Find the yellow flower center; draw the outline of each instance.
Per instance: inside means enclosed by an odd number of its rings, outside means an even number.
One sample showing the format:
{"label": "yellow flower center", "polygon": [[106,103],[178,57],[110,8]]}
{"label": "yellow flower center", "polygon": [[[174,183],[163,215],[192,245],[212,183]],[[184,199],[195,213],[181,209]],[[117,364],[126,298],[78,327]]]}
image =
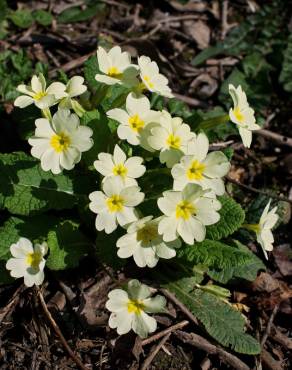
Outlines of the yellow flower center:
{"label": "yellow flower center", "polygon": [[38,269],[40,263],[42,259],[42,254],[39,252],[35,252],[27,254],[26,259],[26,264],[31,267],[35,269]]}
{"label": "yellow flower center", "polygon": [[39,92],[35,94],[34,93],[33,98],[34,100],[38,101],[40,100],[48,94],[45,92]]}
{"label": "yellow flower center", "polygon": [[143,311],[145,307],[144,303],[140,300],[129,300],[129,302],[127,304],[127,308],[129,313],[141,314],[141,311]]}
{"label": "yellow flower center", "polygon": [[54,150],[59,153],[67,150],[70,145],[71,141],[69,136],[62,132],[61,133],[53,135],[50,141],[51,148],[52,146]]}
{"label": "yellow flower center", "polygon": [[123,164],[116,164],[118,165],[114,166],[113,170],[113,174],[116,176],[126,177],[128,170]]}
{"label": "yellow flower center", "polygon": [[117,67],[113,66],[109,68],[107,72],[107,75],[111,77],[117,78],[121,78],[122,76],[122,74]]}
{"label": "yellow flower center", "polygon": [[180,149],[181,143],[181,138],[178,136],[176,136],[172,134],[170,134],[167,139],[166,142],[167,146],[170,148],[176,149]]}
{"label": "yellow flower center", "polygon": [[191,164],[187,171],[187,176],[189,180],[201,180],[203,177],[203,173],[206,166],[202,163],[196,160],[194,160]]}
{"label": "yellow flower center", "polygon": [[124,204],[124,200],[121,196],[117,195],[113,195],[113,196],[107,199],[106,202],[108,209],[111,212],[119,212],[123,210]]}
{"label": "yellow flower center", "polygon": [[138,230],[137,235],[137,240],[140,241],[145,244],[150,244],[152,240],[156,239],[158,236],[158,234],[157,225],[154,224],[151,224],[144,226],[142,229]]}
{"label": "yellow flower center", "polygon": [[134,114],[136,115],[131,116],[128,121],[129,123],[130,128],[135,132],[137,133],[141,132],[145,125],[145,122],[142,120],[140,118],[138,114]]}
{"label": "yellow flower center", "polygon": [[188,220],[191,216],[191,215],[195,214],[196,210],[194,206],[191,202],[184,200],[177,204],[176,209],[176,218],[183,218],[184,220]]}
{"label": "yellow flower center", "polygon": [[147,75],[145,75],[144,74],[143,79],[149,87],[150,88],[154,88],[154,85],[152,81],[151,83],[150,77]]}
{"label": "yellow flower center", "polygon": [[237,108],[234,108],[233,112],[235,117],[239,122],[243,122],[244,120],[244,116],[241,111],[239,107],[235,107]]}

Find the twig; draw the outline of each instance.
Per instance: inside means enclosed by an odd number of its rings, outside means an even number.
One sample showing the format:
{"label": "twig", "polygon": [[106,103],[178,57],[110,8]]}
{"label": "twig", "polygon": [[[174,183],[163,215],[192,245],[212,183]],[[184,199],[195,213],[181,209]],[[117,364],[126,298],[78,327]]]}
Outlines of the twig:
{"label": "twig", "polygon": [[62,333],[59,327],[55,321],[47,307],[45,300],[40,289],[38,289],[37,292],[43,309],[46,316],[54,330],[57,335],[62,343],[64,347],[70,356],[79,368],[83,370],[88,370],[88,369],[75,354],[70,347]]}
{"label": "twig", "polygon": [[12,297],[6,306],[0,309],[0,325],[6,317],[11,311],[18,303],[20,299],[21,295],[19,294],[21,293],[25,290],[25,286],[23,285],[22,285],[17,288]]}
{"label": "twig", "polygon": [[261,359],[265,366],[264,367],[270,370],[283,370],[283,368],[280,361],[276,361],[269,352],[264,349],[261,352]]}
{"label": "twig", "polygon": [[224,40],[228,29],[227,17],[228,13],[228,0],[223,0],[222,7],[222,13],[221,30],[221,40]]}
{"label": "twig", "polygon": [[199,106],[203,107],[207,105],[203,102],[194,98],[193,98],[183,95],[176,93],[174,93],[174,96],[178,99],[185,102],[186,103],[191,106],[197,107]]}
{"label": "twig", "polygon": [[192,321],[197,325],[199,325],[199,323],[196,317],[188,310],[186,306],[181,303],[174,295],[167,290],[165,289],[161,289],[162,293],[169,299],[178,306],[183,313]]}
{"label": "twig", "polygon": [[118,7],[120,7],[126,9],[130,9],[130,6],[120,2],[112,0],[100,0],[100,1],[109,5],[114,5]]}
{"label": "twig", "polygon": [[166,329],[159,332],[148,338],[143,340],[141,343],[142,346],[148,345],[149,344],[174,331],[182,328],[189,324],[189,321],[185,320],[181,322],[171,326]]}
{"label": "twig", "polygon": [[151,31],[147,33],[142,36],[141,35],[141,40],[147,40],[161,29],[162,25],[161,24],[157,24]]}
{"label": "twig", "polygon": [[147,370],[149,367],[154,358],[162,347],[166,342],[169,338],[171,334],[172,333],[170,333],[163,337],[163,338],[155,348],[148,356],[143,363],[140,370]]}
{"label": "twig", "polygon": [[226,176],[227,181],[252,192],[253,192],[265,195],[274,199],[287,202],[291,204],[292,204],[292,200],[286,197],[279,195],[272,194],[272,193],[261,190],[248,185],[243,184],[238,181],[233,179],[228,176]]}
{"label": "twig", "polygon": [[287,335],[283,334],[280,330],[273,325],[272,324],[271,333],[271,339],[279,343],[285,347],[290,350],[292,350],[292,339],[290,339]]}
{"label": "twig", "polygon": [[60,69],[64,71],[65,72],[67,72],[80,66],[85,62],[88,58],[96,53],[96,51],[94,51],[90,53],[73,60],[68,62],[69,63],[64,64],[58,68],[56,69],[52,69],[49,73],[49,77],[53,77],[56,76],[58,70]]}
{"label": "twig", "polygon": [[251,370],[248,366],[234,355],[229,353],[223,349],[212,344],[204,338],[196,334],[192,333],[188,333],[181,331],[175,331],[174,334],[176,336],[185,343],[187,343],[193,346],[210,354],[218,355],[223,362],[231,366],[237,370]]}
{"label": "twig", "polygon": [[292,147],[292,138],[281,135],[265,129],[260,129],[262,130],[258,130],[252,131],[256,134],[272,140],[276,141],[278,144],[287,146]]}
{"label": "twig", "polygon": [[209,146],[209,150],[217,150],[223,148],[225,148],[234,143],[234,141],[232,140],[231,140],[224,142],[220,142],[214,143],[210,145]]}
{"label": "twig", "polygon": [[170,16],[160,19],[154,21],[150,23],[150,26],[153,26],[158,24],[174,22],[181,21],[190,20],[194,20],[201,19],[203,18],[199,16],[201,15],[193,14],[185,14],[187,15],[174,16]]}
{"label": "twig", "polygon": [[268,322],[265,332],[262,338],[260,343],[262,348],[263,348],[265,343],[267,339],[270,334],[274,319],[278,311],[279,307],[279,305],[276,305],[273,310]]}

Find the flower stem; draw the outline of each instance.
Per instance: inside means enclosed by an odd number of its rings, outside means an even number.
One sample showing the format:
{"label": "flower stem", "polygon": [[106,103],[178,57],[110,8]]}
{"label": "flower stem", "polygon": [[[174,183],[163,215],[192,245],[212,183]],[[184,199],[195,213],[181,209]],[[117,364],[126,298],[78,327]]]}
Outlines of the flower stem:
{"label": "flower stem", "polygon": [[259,229],[259,224],[243,224],[242,223],[241,228],[243,228],[247,230],[257,232]]}
{"label": "flower stem", "polygon": [[109,86],[105,85],[104,86],[100,86],[91,98],[91,104],[93,109],[95,109],[97,105],[99,105],[106,96],[109,90]]}
{"label": "flower stem", "polygon": [[230,118],[229,119],[229,114],[225,114],[220,116],[219,116],[202,121],[198,126],[197,130],[208,130],[222,124],[229,122]]}
{"label": "flower stem", "polygon": [[51,122],[52,118],[52,116],[49,108],[46,108],[41,110],[42,112],[43,117],[47,119]]}

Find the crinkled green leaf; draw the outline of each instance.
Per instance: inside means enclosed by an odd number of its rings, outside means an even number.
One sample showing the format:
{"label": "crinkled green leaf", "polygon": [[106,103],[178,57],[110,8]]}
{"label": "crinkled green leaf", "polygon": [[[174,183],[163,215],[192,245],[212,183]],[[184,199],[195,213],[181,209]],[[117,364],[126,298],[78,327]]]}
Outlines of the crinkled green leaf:
{"label": "crinkled green leaf", "polygon": [[68,172],[57,175],[54,175],[50,172],[44,172],[41,168],[38,160],[31,157],[23,153],[19,152],[20,153],[0,154],[0,171],[1,175],[0,190],[0,208],[5,208],[12,213],[20,215],[31,215],[43,212],[50,209],[64,209],[73,208],[78,201],[79,197],[83,196],[87,197],[87,195],[93,188],[92,180],[88,175],[83,175],[76,173]]}
{"label": "crinkled green leaf", "polygon": [[99,73],[100,73],[98,63],[96,55],[92,56],[84,63],[84,75],[86,82],[87,85],[93,90],[97,90],[97,88],[101,86],[101,83],[97,82],[95,79],[95,75]]}
{"label": "crinkled green leaf", "polygon": [[0,228],[0,260],[4,260],[6,261],[11,257],[10,252],[10,248],[11,244],[16,243],[20,237],[26,238],[34,242],[40,242],[46,239],[47,234],[51,228],[52,228],[58,223],[58,219],[56,217],[47,215],[37,215],[39,216],[27,217],[10,217]]}
{"label": "crinkled green leaf", "polygon": [[48,26],[52,23],[53,19],[53,17],[51,13],[42,9],[40,9],[33,12],[33,16],[36,22],[41,25],[44,26]]}
{"label": "crinkled green leaf", "polygon": [[66,221],[56,226],[54,230],[49,231],[47,239],[49,250],[49,256],[46,265],[49,269],[54,270],[64,270],[64,269],[77,267],[81,258],[86,256],[90,250],[91,244],[85,235],[79,230],[77,225],[70,221]]}
{"label": "crinkled green leaf", "polygon": [[116,247],[116,243],[119,237],[124,234],[120,230],[116,230],[116,231],[110,234],[106,234],[105,232],[98,232],[96,240],[96,254],[99,260],[103,263],[111,267],[116,270],[120,268],[126,264],[127,260],[119,258],[117,254],[118,248]]}
{"label": "crinkled green leaf", "polygon": [[73,7],[66,9],[58,16],[57,21],[60,23],[69,23],[80,22],[85,21],[92,18],[93,17],[98,13],[99,13],[103,12],[105,8],[105,4],[101,3],[102,2],[95,1],[84,9],[78,6],[79,7]]}
{"label": "crinkled green leaf", "polygon": [[10,14],[9,17],[12,22],[17,26],[21,28],[29,28],[32,24],[34,20],[33,21],[33,17],[31,11],[27,9],[18,9]]}
{"label": "crinkled green leaf", "polygon": [[282,66],[282,68],[279,79],[280,83],[282,83],[285,90],[289,92],[292,92],[292,33],[290,33],[286,50],[284,52],[284,60]]}
{"label": "crinkled green leaf", "polygon": [[245,251],[240,250],[233,247],[224,243],[218,241],[205,239],[203,242],[197,243],[191,246],[187,245],[177,250],[177,257],[190,263],[194,265],[201,264],[208,267],[212,268],[221,269],[226,268],[237,267],[242,265],[247,262],[251,258],[250,254]]}
{"label": "crinkled green leaf", "polygon": [[256,278],[259,270],[265,270],[266,268],[262,261],[253,253],[245,246],[238,241],[234,239],[230,248],[238,253],[245,254],[246,258],[243,263],[226,266],[222,268],[210,267],[207,272],[210,277],[215,280],[224,284],[230,280],[234,278],[238,278],[243,279],[250,281],[254,281]]}
{"label": "crinkled green leaf", "polygon": [[85,113],[82,117],[81,122],[85,125],[91,128],[93,132],[92,138],[94,142],[94,146],[87,152],[84,153],[82,159],[88,166],[93,165],[93,163],[97,158],[99,153],[104,151],[107,152],[108,150],[108,146],[110,143],[111,138],[111,134],[108,125],[108,120],[106,115],[102,111],[95,110],[91,111]]}
{"label": "crinkled green leaf", "polygon": [[229,305],[214,295],[198,289],[193,290],[194,286],[191,290],[182,280],[168,282],[164,286],[175,294],[180,301],[187,306],[190,311],[200,320],[209,334],[221,344],[237,352],[247,354],[256,354],[260,353],[260,345],[253,337],[245,332],[245,321],[240,312],[236,311]]}
{"label": "crinkled green leaf", "polygon": [[230,197],[225,195],[217,198],[221,203],[222,207],[219,212],[220,216],[220,220],[216,224],[208,226],[207,229],[206,238],[215,240],[219,240],[228,236],[234,233],[242,224],[245,218],[245,214],[244,211],[240,205]]}
{"label": "crinkled green leaf", "polygon": [[7,13],[8,8],[7,5],[7,1],[5,0],[0,0],[0,23],[4,20],[5,20]]}

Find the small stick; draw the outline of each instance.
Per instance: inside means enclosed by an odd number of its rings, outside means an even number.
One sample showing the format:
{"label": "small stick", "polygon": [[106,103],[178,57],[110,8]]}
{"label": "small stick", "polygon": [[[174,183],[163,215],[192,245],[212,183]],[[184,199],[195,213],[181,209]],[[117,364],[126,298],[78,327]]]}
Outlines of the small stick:
{"label": "small stick", "polygon": [[286,197],[278,195],[273,194],[269,192],[263,191],[261,190],[248,185],[243,184],[236,180],[235,180],[228,176],[226,176],[227,181],[252,192],[253,192],[265,195],[278,200],[287,202],[291,204],[292,204],[292,200]]}
{"label": "small stick", "polygon": [[222,26],[221,33],[221,40],[224,40],[225,37],[228,29],[227,17],[228,13],[228,0],[223,0],[222,7],[222,15],[221,28]]}
{"label": "small stick", "polygon": [[292,350],[292,339],[289,338],[279,330],[273,325],[272,324],[271,333],[271,338],[272,340],[277,342],[286,347],[287,349]]}
{"label": "small stick", "polygon": [[156,25],[158,24],[174,22],[192,20],[196,20],[201,18],[200,15],[196,14],[185,14],[187,15],[171,16],[170,16],[156,20],[155,21],[150,23],[150,26]]}
{"label": "small stick", "polygon": [[88,370],[88,369],[75,354],[70,347],[62,333],[59,327],[55,321],[47,307],[45,300],[40,289],[38,289],[38,294],[42,308],[55,332],[59,338],[67,352],[79,368],[83,370]]}
{"label": "small stick", "polygon": [[187,104],[191,106],[197,107],[200,106],[204,107],[206,104],[197,99],[189,97],[190,96],[181,95],[183,94],[174,93],[174,96],[178,99],[185,102]]}
{"label": "small stick", "polygon": [[94,51],[90,53],[75,59],[64,64],[58,68],[56,69],[52,69],[49,73],[49,77],[54,77],[57,75],[57,71],[60,69],[64,71],[65,72],[67,72],[80,66],[85,62],[88,58],[96,53],[96,51]]}
{"label": "small stick", "polygon": [[262,348],[263,348],[265,343],[267,339],[270,334],[274,319],[278,311],[279,307],[279,305],[276,305],[273,310],[268,322],[265,332],[262,338],[260,343]]}
{"label": "small stick", "polygon": [[260,356],[265,368],[271,370],[283,370],[283,368],[280,361],[276,361],[269,352],[264,349],[263,349]]}
{"label": "small stick", "polygon": [[148,356],[143,363],[140,370],[147,370],[149,367],[151,363],[155,357],[158,353],[159,351],[169,338],[171,334],[172,333],[170,333],[163,337],[163,338],[155,348]]}
{"label": "small stick", "polygon": [[287,137],[283,135],[281,135],[265,129],[260,129],[262,130],[257,130],[253,131],[254,133],[272,140],[276,141],[278,144],[287,146],[292,147],[292,138]]}
{"label": "small stick", "polygon": [[231,366],[237,370],[251,370],[248,366],[234,355],[229,353],[223,349],[212,344],[204,338],[196,334],[192,333],[188,333],[181,331],[175,331],[174,334],[181,340],[185,343],[187,343],[193,346],[210,354],[218,355],[223,362]]}
{"label": "small stick", "polygon": [[188,308],[177,299],[174,294],[170,293],[169,291],[165,289],[161,289],[162,293],[174,303],[175,303],[186,316],[197,325],[199,325],[199,323],[197,319],[188,309]]}
{"label": "small stick", "polygon": [[164,330],[163,330],[156,334],[142,341],[141,344],[143,346],[153,342],[176,330],[181,329],[190,323],[188,322],[190,321],[185,320],[181,322],[171,326]]}

